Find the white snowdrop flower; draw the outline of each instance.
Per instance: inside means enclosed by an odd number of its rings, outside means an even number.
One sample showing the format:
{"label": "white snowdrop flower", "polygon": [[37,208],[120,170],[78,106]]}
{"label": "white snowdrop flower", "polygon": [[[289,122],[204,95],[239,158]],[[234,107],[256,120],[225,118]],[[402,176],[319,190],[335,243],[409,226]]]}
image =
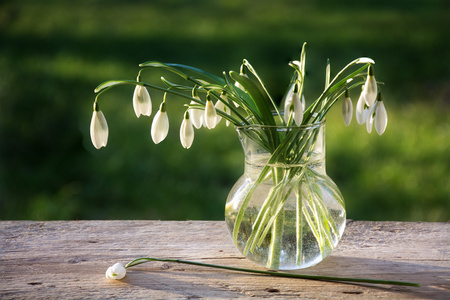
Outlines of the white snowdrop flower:
{"label": "white snowdrop flower", "polygon": [[388,121],[387,112],[385,108],[384,104],[382,100],[378,100],[380,101],[377,101],[377,104],[375,112],[375,128],[378,134],[381,135],[383,134],[387,126]]}
{"label": "white snowdrop flower", "polygon": [[386,128],[388,120],[387,115],[387,113],[383,102],[381,98],[381,93],[378,93],[378,97],[377,100],[371,108],[369,109],[367,117],[367,122],[368,122],[370,118],[371,124],[367,124],[367,129],[369,133],[371,132],[373,123],[378,134],[381,135],[383,134]]}
{"label": "white snowdrop flower", "polygon": [[125,277],[126,273],[126,269],[121,263],[117,263],[112,266],[108,268],[105,274],[106,276],[106,278],[110,279],[119,280]]}
{"label": "white snowdrop flower", "polygon": [[[285,108],[285,112],[284,117],[287,124],[291,115],[291,113],[294,120],[294,121],[297,126],[300,126],[303,120],[303,113],[304,111],[302,101],[300,100],[300,96],[298,92],[298,87],[299,86],[295,85],[292,95],[288,98],[286,98]],[[287,111],[290,113],[286,114],[286,112]],[[293,109],[290,108],[293,107]]]}
{"label": "white snowdrop flower", "polygon": [[[190,119],[193,125],[198,129],[202,127],[203,123],[203,117],[204,113],[203,110],[192,107],[190,109],[189,107],[190,115]],[[190,103],[190,105],[194,105],[198,104],[198,103],[192,100]]]}
{"label": "white snowdrop flower", "polygon": [[300,97],[298,93],[294,93],[293,98],[293,105],[294,109],[293,116],[295,123],[298,126],[300,126],[303,120],[303,106],[300,100]]}
{"label": "white snowdrop flower", "polygon": [[180,139],[181,143],[184,148],[189,149],[191,146],[193,142],[194,138],[194,129],[192,123],[190,119],[189,110],[185,112],[184,118],[180,128]]}
{"label": "white snowdrop flower", "polygon": [[[215,103],[216,112],[216,114],[218,109],[228,115],[230,115],[231,112],[229,106],[224,104],[226,103],[229,104],[225,91],[223,91],[220,96],[220,99]],[[218,114],[217,113],[216,121],[216,125],[221,121],[222,117]],[[228,127],[230,123],[230,122],[227,118],[226,122],[226,126]]]}
{"label": "white snowdrop flower", "polygon": [[365,109],[366,127],[368,133],[370,134],[372,130],[374,118],[374,110],[376,106],[376,104],[375,104],[367,110]]}
{"label": "white snowdrop flower", "polygon": [[367,106],[371,107],[374,103],[377,97],[377,91],[378,93],[377,85],[374,74],[373,66],[371,64],[368,69],[368,75],[365,83],[364,86],[363,92],[365,101],[366,101]]}
{"label": "white snowdrop flower", "polygon": [[90,132],[91,140],[95,148],[99,149],[106,146],[108,138],[109,131],[107,123],[103,113],[99,109],[97,102],[94,102],[94,108],[93,115],[91,121],[90,128]]}
{"label": "white snowdrop flower", "polygon": [[382,100],[381,93],[378,93],[377,101],[374,104],[370,109],[368,115],[374,119],[374,122],[375,128],[378,134],[381,135],[383,134],[387,126],[388,119],[386,110],[384,104]]}
{"label": "white snowdrop flower", "polygon": [[[364,94],[362,91],[361,93],[356,106],[356,114],[355,112],[357,123],[361,125],[365,123],[366,119],[364,113],[364,109],[365,101]],[[362,90],[364,90],[364,84],[362,87]]]}
{"label": "white snowdrop flower", "polygon": [[209,94],[208,93],[206,100],[205,110],[204,115],[204,122],[206,126],[208,129],[212,129],[215,127],[216,123],[216,118],[217,114],[215,108],[215,107],[211,99]]}
{"label": "white snowdrop flower", "polygon": [[357,58],[357,63],[361,64],[366,63],[375,64],[375,62],[370,58],[366,57],[362,57],[358,59]]}
{"label": "white snowdrop flower", "polygon": [[[295,83],[291,85],[288,91],[285,96],[284,100],[285,106],[285,111],[289,111],[289,108],[292,103],[292,97],[294,92],[295,86],[296,88],[296,83]],[[304,96],[302,93],[301,101],[303,108],[304,111],[306,108],[306,101]]]}
{"label": "white snowdrop flower", "polygon": [[149,93],[145,86],[137,85],[135,88],[133,96],[133,105],[136,116],[139,118],[141,114],[146,116],[150,116],[152,111],[152,107],[151,98]]}
{"label": "white snowdrop flower", "polygon": [[299,60],[295,60],[291,62],[294,66],[295,65],[300,69],[301,68],[301,64]]}
{"label": "white snowdrop flower", "polygon": [[215,105],[216,115],[216,120],[215,118],[216,126],[221,121],[222,117],[218,114],[217,115],[217,110],[223,111],[225,110],[225,106],[223,102],[219,99],[216,103]]}
{"label": "white snowdrop flower", "polygon": [[[202,109],[198,109],[194,107],[190,107],[189,109],[190,119],[192,123],[197,129],[201,128],[204,122],[203,121],[203,117],[204,113]],[[198,86],[195,86],[192,90],[192,98],[194,98],[200,101],[201,101],[198,95]],[[199,103],[193,100],[191,100],[190,105],[198,105]]]}
{"label": "white snowdrop flower", "polygon": [[151,133],[152,139],[156,145],[165,139],[168,133],[169,129],[169,122],[168,117],[166,111],[166,105],[164,101],[160,104],[160,108],[156,114],[153,120],[151,128]]}
{"label": "white snowdrop flower", "polygon": [[349,95],[349,91],[347,90],[346,89],[345,96],[342,106],[342,112],[344,120],[345,125],[347,126],[351,123],[353,111],[353,108],[351,99]]}
{"label": "white snowdrop flower", "polygon": [[290,107],[292,103],[292,98],[294,91],[294,87],[295,89],[296,85],[295,83],[291,85],[288,91],[285,96],[284,103],[284,115],[285,121],[287,124],[289,117],[289,113]]}

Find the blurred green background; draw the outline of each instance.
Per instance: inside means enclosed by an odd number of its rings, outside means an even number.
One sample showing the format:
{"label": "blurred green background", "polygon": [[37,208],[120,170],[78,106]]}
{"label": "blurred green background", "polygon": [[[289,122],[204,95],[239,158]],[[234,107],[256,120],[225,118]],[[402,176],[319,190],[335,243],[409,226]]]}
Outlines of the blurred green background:
{"label": "blurred green background", "polygon": [[[178,135],[184,109],[182,99],[171,98],[169,102],[170,133],[164,142],[155,146],[150,139],[151,117],[136,118],[132,106],[133,86],[120,86],[102,95],[99,102],[110,127],[109,147],[96,150],[90,142],[89,126],[94,98],[93,90],[99,83],[111,79],[135,79],[139,63],[152,60],[193,65],[217,74],[225,70],[238,70],[243,58],[248,59],[264,79],[274,97],[280,99],[292,73],[286,62],[299,57],[302,42],[307,42],[307,74],[305,96],[310,101],[320,94],[324,79],[326,59],[330,58],[334,74],[348,62],[362,55],[374,58],[376,77],[387,84],[382,87],[389,118],[388,128],[381,138],[374,131],[370,135],[354,121],[349,127],[344,126],[340,112],[340,102],[327,117],[327,171],[341,189],[346,201],[348,218],[373,220],[448,221],[450,206],[449,148],[450,50],[450,9],[448,0],[349,1],[239,0],[67,1],[2,1],[0,5],[0,219],[25,219],[42,220],[65,219],[190,219],[222,220],[227,193],[243,171],[243,155],[236,133],[222,123],[213,131],[197,130],[194,144],[190,150],[182,149]],[[157,82],[162,73],[148,71],[143,74],[143,80]],[[154,112],[158,108],[162,95],[152,92]],[[354,106],[359,95],[352,94]]]}

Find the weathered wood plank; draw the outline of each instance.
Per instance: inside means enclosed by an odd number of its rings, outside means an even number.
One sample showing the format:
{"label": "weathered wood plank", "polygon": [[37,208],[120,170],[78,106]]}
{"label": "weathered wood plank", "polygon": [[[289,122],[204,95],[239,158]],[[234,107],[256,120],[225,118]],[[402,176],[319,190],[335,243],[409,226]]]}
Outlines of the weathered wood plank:
{"label": "weathered wood plank", "polygon": [[319,265],[297,272],[308,274],[401,280],[421,283],[421,288],[334,283],[270,277],[168,263],[149,263],[129,269],[126,278],[120,281],[108,281],[104,275],[107,267],[118,261],[125,263],[140,256],[168,257],[247,268],[256,268],[235,249],[227,233],[224,222],[210,221],[187,221],[183,222],[153,221],[58,221],[54,222],[4,221],[0,223],[0,299],[33,298],[39,299],[122,298],[238,298],[255,297],[340,299],[349,297],[390,298],[427,298],[450,299],[449,270],[450,223],[360,222],[349,221],[343,239],[334,253]]}

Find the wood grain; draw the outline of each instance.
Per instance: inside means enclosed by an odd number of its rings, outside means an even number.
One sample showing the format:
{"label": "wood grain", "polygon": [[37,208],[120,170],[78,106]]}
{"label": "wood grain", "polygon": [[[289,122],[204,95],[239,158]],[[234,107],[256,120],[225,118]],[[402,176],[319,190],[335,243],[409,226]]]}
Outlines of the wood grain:
{"label": "wood grain", "polygon": [[449,264],[450,223],[418,223],[349,221],[342,241],[332,255],[316,266],[296,272],[308,274],[400,280],[421,283],[421,288],[357,284],[334,283],[297,279],[278,278],[171,263],[152,262],[128,269],[126,278],[120,281],[106,280],[104,273],[108,267],[117,262],[126,262],[142,256],[173,258],[248,268],[257,268],[244,258],[234,247],[223,222],[217,221],[58,221],[44,222],[22,221],[1,221],[0,226],[0,299],[7,299],[94,299],[117,298],[123,299],[176,298],[245,298],[249,297],[266,298],[328,299],[367,298],[391,298],[450,299]]}

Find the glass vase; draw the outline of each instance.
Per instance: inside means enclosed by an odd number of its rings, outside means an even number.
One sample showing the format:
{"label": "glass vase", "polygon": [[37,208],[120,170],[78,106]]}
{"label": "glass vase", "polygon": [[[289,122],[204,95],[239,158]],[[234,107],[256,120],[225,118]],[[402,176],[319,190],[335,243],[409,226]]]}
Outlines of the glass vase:
{"label": "glass vase", "polygon": [[251,261],[266,268],[284,270],[305,268],[319,263],[336,247],[344,231],[346,219],[345,207],[342,195],[335,183],[325,172],[325,121],[308,126],[293,127],[273,126],[245,126],[236,128],[245,154],[245,171],[230,192],[226,203],[225,217],[228,230],[238,250]]}

